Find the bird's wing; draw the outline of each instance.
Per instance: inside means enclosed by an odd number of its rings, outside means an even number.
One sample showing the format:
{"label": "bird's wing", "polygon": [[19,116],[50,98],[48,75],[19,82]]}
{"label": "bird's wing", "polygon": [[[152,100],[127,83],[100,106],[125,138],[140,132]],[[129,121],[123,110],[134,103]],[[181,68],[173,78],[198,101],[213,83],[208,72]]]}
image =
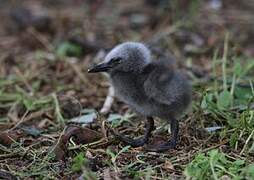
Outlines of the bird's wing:
{"label": "bird's wing", "polygon": [[145,72],[149,75],[144,83],[144,91],[148,97],[149,98],[161,104],[170,105],[175,102],[177,102],[177,99],[182,91],[180,88],[179,84],[181,84],[181,82],[177,82],[178,80],[177,81],[178,78],[173,70],[173,68],[165,65],[166,64],[160,63],[152,63],[151,65],[147,67],[147,72]]}

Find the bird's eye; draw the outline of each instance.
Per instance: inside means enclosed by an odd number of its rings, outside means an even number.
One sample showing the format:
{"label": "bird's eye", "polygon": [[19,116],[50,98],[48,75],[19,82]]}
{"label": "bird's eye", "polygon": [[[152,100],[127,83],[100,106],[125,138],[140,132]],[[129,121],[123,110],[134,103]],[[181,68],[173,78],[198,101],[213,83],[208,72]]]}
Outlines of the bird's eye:
{"label": "bird's eye", "polygon": [[123,58],[117,57],[116,58],[112,58],[111,61],[111,63],[117,65],[115,64],[119,64],[122,59]]}

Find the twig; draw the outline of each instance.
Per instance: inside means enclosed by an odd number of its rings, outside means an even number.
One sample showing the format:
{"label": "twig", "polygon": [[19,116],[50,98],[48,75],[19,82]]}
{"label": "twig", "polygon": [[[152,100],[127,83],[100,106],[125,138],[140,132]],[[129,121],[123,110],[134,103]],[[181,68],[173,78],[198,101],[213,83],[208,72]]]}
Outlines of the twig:
{"label": "twig", "polygon": [[108,94],[106,98],[102,108],[101,107],[100,113],[105,114],[109,112],[114,101],[115,91],[113,86],[111,84],[108,90]]}
{"label": "twig", "polygon": [[203,153],[209,151],[218,147],[227,143],[228,143],[228,140],[225,140],[221,142],[220,143],[213,146],[207,148],[200,151],[199,152],[199,153]]}
{"label": "twig", "polygon": [[49,108],[47,109],[41,110],[30,114],[29,116],[25,117],[24,121],[22,122],[26,122],[38,117],[42,116],[45,112],[47,112],[51,110],[53,110],[53,108]]}
{"label": "twig", "polygon": [[63,116],[62,116],[60,107],[59,102],[57,98],[57,96],[54,92],[52,95],[54,101],[55,107],[55,113],[58,123],[60,123],[60,125],[64,125],[65,124]]}
{"label": "twig", "polygon": [[82,82],[89,88],[94,88],[94,86],[92,86],[88,79],[84,76],[84,74],[76,64],[72,63],[72,60],[76,60],[76,58],[67,58],[69,59],[65,59],[65,63],[66,62],[70,65],[77,75]]}
{"label": "twig", "polygon": [[245,143],[243,148],[240,153],[241,156],[245,150],[246,149],[248,144],[254,133],[254,130],[252,130],[251,134],[250,134]]}
{"label": "twig", "polygon": [[0,170],[0,178],[12,180],[14,180],[19,179],[17,177],[10,172],[2,170]]}
{"label": "twig", "polygon": [[227,90],[227,84],[226,69],[227,58],[228,50],[228,44],[229,34],[227,33],[225,38],[224,45],[224,50],[222,60],[222,64],[223,80],[223,89],[226,90]]}
{"label": "twig", "polygon": [[[240,140],[241,139],[243,135],[243,131],[241,129],[240,134],[238,138]],[[235,144],[235,151],[237,151],[238,147],[238,140]]]}
{"label": "twig", "polygon": [[21,79],[27,88],[30,92],[31,93],[33,94],[33,89],[31,85],[30,85],[25,77],[20,70],[20,68],[19,70],[16,66],[14,69],[14,70],[18,76],[20,76]]}
{"label": "twig", "polygon": [[53,52],[54,50],[54,46],[43,36],[33,28],[28,28],[28,32],[43,45],[49,52]]}
{"label": "twig", "polygon": [[55,151],[56,148],[59,144],[61,140],[61,138],[64,134],[66,132],[67,126],[65,126],[58,138],[56,143],[55,144],[52,149],[50,149],[46,156],[43,158],[43,163],[46,162],[47,159],[50,155],[51,154]]}
{"label": "twig", "polygon": [[19,119],[21,120],[17,122],[10,130],[14,130],[15,129],[22,123],[23,123],[25,118],[29,112],[28,109],[23,115],[21,119]]}

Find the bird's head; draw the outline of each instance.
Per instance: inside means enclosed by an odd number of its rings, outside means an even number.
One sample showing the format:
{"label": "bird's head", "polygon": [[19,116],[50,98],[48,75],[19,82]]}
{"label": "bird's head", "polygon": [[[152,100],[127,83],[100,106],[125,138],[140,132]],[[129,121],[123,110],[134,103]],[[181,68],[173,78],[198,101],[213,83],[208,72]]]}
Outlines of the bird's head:
{"label": "bird's head", "polygon": [[132,42],[128,42],[118,45],[109,52],[102,63],[96,65],[87,71],[90,73],[102,72],[106,72],[110,73],[118,71],[125,72],[137,72],[142,71],[143,68],[151,61],[150,52],[148,48],[144,45],[142,43]]}

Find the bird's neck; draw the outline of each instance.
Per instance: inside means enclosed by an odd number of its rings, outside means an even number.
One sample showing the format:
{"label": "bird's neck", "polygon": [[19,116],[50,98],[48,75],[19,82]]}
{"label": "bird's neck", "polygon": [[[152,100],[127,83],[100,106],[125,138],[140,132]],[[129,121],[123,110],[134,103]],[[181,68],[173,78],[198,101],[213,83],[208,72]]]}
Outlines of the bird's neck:
{"label": "bird's neck", "polygon": [[136,69],[134,70],[135,69],[127,71],[121,70],[114,70],[109,73],[111,77],[119,75],[126,75],[133,76],[131,75],[135,76],[139,75],[142,71],[142,69]]}

